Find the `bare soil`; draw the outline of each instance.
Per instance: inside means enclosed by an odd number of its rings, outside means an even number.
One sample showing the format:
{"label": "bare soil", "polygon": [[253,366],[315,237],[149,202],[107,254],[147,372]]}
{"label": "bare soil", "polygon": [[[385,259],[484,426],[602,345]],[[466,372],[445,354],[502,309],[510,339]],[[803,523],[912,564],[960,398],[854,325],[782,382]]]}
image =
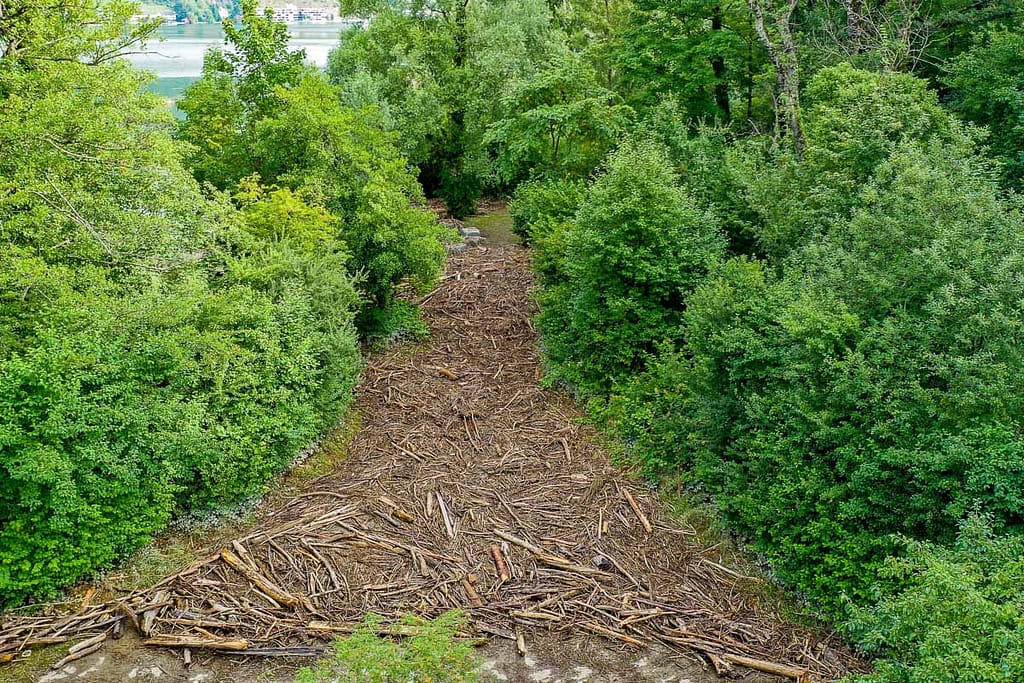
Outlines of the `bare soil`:
{"label": "bare soil", "polygon": [[764,681],[765,664],[807,681],[833,680],[862,667],[832,635],[786,623],[763,599],[758,581],[722,564],[715,549],[698,544],[693,530],[677,525],[660,499],[611,465],[597,438],[569,397],[540,387],[542,368],[534,326],[528,251],[511,245],[498,248],[471,248],[451,258],[442,284],[420,301],[433,335],[423,345],[386,350],[370,358],[356,401],[362,423],[340,467],[261,515],[248,531],[151,588],[70,615],[25,617],[0,624],[0,655],[49,640],[110,634],[96,652],[47,674],[40,680],[288,681],[298,666],[373,612],[393,621],[410,612],[430,617],[456,607],[470,615],[472,637],[490,639],[480,652],[485,672],[498,681],[718,681],[718,674]]}

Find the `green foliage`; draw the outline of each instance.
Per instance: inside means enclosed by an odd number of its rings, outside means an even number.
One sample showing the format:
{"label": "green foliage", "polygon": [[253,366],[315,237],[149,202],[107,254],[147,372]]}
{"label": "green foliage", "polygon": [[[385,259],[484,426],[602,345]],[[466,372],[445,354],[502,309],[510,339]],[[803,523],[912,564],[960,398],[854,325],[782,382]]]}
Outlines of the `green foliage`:
{"label": "green foliage", "polygon": [[333,83],[341,87],[347,102],[378,105],[386,125],[399,133],[399,146],[419,168],[419,176],[427,192],[445,199],[450,213],[458,217],[470,213],[483,190],[505,191],[512,180],[505,170],[495,168],[495,158],[503,153],[503,146],[520,140],[488,138],[488,132],[496,122],[514,118],[508,106],[528,104],[508,99],[511,84],[528,83],[553,57],[564,53],[564,37],[552,27],[549,8],[544,0],[517,2],[486,0],[478,2],[442,2],[426,8],[423,3],[406,3],[377,7],[368,29],[345,32],[341,46],[331,54],[328,70]]}
{"label": "green foliage", "polygon": [[567,246],[563,266],[567,281],[542,293],[540,322],[545,335],[547,355],[556,373],[586,395],[603,395],[618,381],[641,369],[658,342],[679,338],[679,323],[689,294],[724,251],[725,244],[714,217],[699,208],[687,191],[678,186],[660,148],[643,144],[625,146],[611,156],[607,172],[593,183],[566,236]]}
{"label": "green foliage", "polygon": [[867,683],[1010,683],[1024,678],[1024,567],[1024,540],[1017,536],[996,536],[984,518],[972,516],[961,525],[956,544],[949,548],[908,540],[905,558],[888,560],[882,574],[904,588],[882,595],[877,605],[856,611],[844,629],[866,651],[879,656],[872,674],[853,679]]}
{"label": "green foliage", "polygon": [[682,465],[713,494],[730,523],[757,543],[781,576],[827,609],[839,610],[845,599],[867,600],[874,571],[895,547],[891,534],[950,541],[955,522],[974,506],[991,513],[999,529],[1018,526],[1023,503],[1013,482],[1024,463],[1024,450],[1014,427],[1021,414],[1018,386],[1022,357],[1013,340],[1024,313],[1013,291],[1024,246],[1019,239],[1020,218],[1000,204],[990,179],[969,169],[974,165],[949,148],[903,146],[861,191],[857,210],[791,256],[777,276],[756,262],[731,260],[692,295],[685,318],[686,358],[668,356],[620,400],[624,436],[634,441],[639,459]]}
{"label": "green foliage", "polygon": [[290,242],[301,251],[311,251],[337,238],[343,225],[341,220],[322,206],[305,201],[289,188],[264,188],[259,185],[257,175],[241,182],[235,199],[240,205],[244,218],[245,229],[258,239],[270,242]]}
{"label": "green foliage", "polygon": [[461,216],[471,212],[481,192],[481,180],[471,161],[471,137],[466,131],[468,78],[467,45],[470,24],[465,4],[457,7],[445,6],[445,12],[423,12],[421,7],[411,7],[408,12],[382,5],[367,30],[356,29],[343,33],[341,46],[331,54],[329,68],[331,80],[348,92],[358,88],[368,92],[368,103],[381,106],[392,128],[399,131],[399,145],[420,168],[420,175],[428,189],[446,200],[450,214]]}
{"label": "green foliage", "polygon": [[382,345],[402,342],[421,341],[430,336],[430,329],[417,306],[405,300],[397,299],[386,309],[372,311],[364,325],[367,331],[365,335],[372,343]]}
{"label": "green foliage", "polygon": [[951,104],[953,109],[969,121],[988,127],[991,133],[989,143],[992,154],[1003,164],[1002,171],[1005,184],[1019,191],[1024,189],[1024,77],[1019,66],[1024,60],[1024,34],[1019,26],[1012,30],[998,30],[983,36],[972,48],[949,63],[949,72],[944,77],[945,83],[955,89]]}
{"label": "green foliage", "polygon": [[573,217],[584,200],[586,188],[584,183],[575,180],[554,179],[525,182],[518,186],[509,207],[514,232],[527,242],[534,242],[537,235],[547,232],[544,226],[551,221],[564,221]]}
{"label": "green foliage", "polygon": [[745,121],[765,120],[770,111],[770,96],[757,81],[767,67],[767,59],[754,31],[746,4],[742,2],[708,2],[704,0],[633,0],[627,23],[613,51],[629,101],[648,108],[668,99],[680,103],[688,121],[701,119],[726,123],[735,117]]}
{"label": "green foliage", "polygon": [[385,11],[378,14],[366,29],[354,27],[342,33],[340,45],[330,53],[327,70],[332,83],[341,89],[342,97],[355,108],[374,104],[382,111],[387,128],[398,133],[400,148],[412,164],[426,164],[434,155],[448,125],[449,105],[442,87],[444,70],[450,58],[451,45],[427,30],[412,18],[396,12]]}
{"label": "green foliage", "polygon": [[354,110],[341,106],[337,91],[322,76],[309,75],[293,88],[280,91],[281,107],[275,115],[265,118],[256,125],[254,146],[262,160],[261,170],[265,180],[317,198],[343,223],[339,233],[350,251],[363,288],[373,306],[382,310],[390,305],[396,285],[409,278],[418,286],[427,286],[434,280],[444,257],[443,242],[449,234],[430,213],[411,204],[421,198],[420,189],[390,137]]}
{"label": "green foliage", "polygon": [[466,624],[465,616],[456,611],[450,611],[431,621],[407,615],[396,626],[408,636],[399,641],[376,635],[384,628],[382,619],[376,615],[368,615],[363,626],[349,637],[335,641],[333,653],[314,667],[300,670],[296,679],[296,683],[333,683],[342,681],[357,683],[469,683],[479,680],[471,646],[456,639],[457,634]]}
{"label": "green foliage", "polygon": [[[321,74],[304,69],[302,52],[289,52],[286,27],[257,12],[253,3],[244,3],[241,27],[225,27],[229,52],[209,51],[201,80],[191,86],[179,106],[188,115],[179,132],[196,149],[189,160],[197,179],[235,189],[238,202],[250,202],[256,182],[266,182],[276,188],[270,196],[244,208],[249,227],[263,237],[285,231],[294,240],[329,239],[343,241],[350,256],[349,268],[365,297],[360,327],[369,333],[370,319],[390,305],[397,285],[407,279],[425,287],[435,278],[444,255],[443,242],[448,236],[429,213],[413,206],[422,199],[421,189],[395,144],[395,136],[381,129],[382,114],[371,108],[356,109],[342,105],[342,93]],[[255,174],[260,181],[245,180]]]}
{"label": "green foliage", "polygon": [[614,93],[598,85],[595,73],[581,58],[567,53],[547,65],[534,75],[513,85],[503,104],[508,115],[491,126],[486,141],[499,149],[495,163],[497,176],[506,183],[514,185],[526,178],[531,172],[552,177],[585,177],[607,153],[625,129],[632,111],[618,102]]}
{"label": "green foliage", "polygon": [[296,84],[306,72],[304,51],[288,50],[288,34],[286,25],[272,21],[272,10],[258,11],[256,0],[245,0],[242,4],[241,26],[228,19],[223,22],[227,52],[213,47],[205,55],[202,77],[188,88],[177,104],[187,117],[180,123],[179,136],[196,148],[186,161],[199,181],[211,183],[222,189],[230,189],[243,178],[260,170],[260,161],[253,147],[253,128],[261,119],[270,115],[282,105],[277,89]]}
{"label": "green foliage", "polygon": [[961,148],[961,153],[969,156],[975,139],[939,103],[925,81],[901,73],[871,73],[843,64],[820,71],[804,90],[808,101],[802,113],[806,138],[806,161],[799,164],[790,156],[752,140],[730,151],[729,173],[749,209],[744,217],[759,253],[777,261],[821,232],[823,227],[848,217],[858,201],[860,187],[899,146],[908,141],[944,144]]}
{"label": "green foliage", "polygon": [[[261,190],[250,182],[243,212],[236,211],[224,195],[204,193],[182,164],[182,151],[170,136],[174,121],[161,101],[143,92],[144,79],[121,61],[85,59],[123,44],[132,7],[112,4],[103,20],[78,6],[72,22],[30,12],[17,48],[0,63],[0,235],[5,245],[0,261],[0,590],[3,604],[49,595],[140,546],[177,514],[254,496],[348,406],[360,363],[354,319],[359,298],[347,267],[349,249],[338,238],[337,219],[285,189]],[[83,57],[69,58],[72,45]]]}

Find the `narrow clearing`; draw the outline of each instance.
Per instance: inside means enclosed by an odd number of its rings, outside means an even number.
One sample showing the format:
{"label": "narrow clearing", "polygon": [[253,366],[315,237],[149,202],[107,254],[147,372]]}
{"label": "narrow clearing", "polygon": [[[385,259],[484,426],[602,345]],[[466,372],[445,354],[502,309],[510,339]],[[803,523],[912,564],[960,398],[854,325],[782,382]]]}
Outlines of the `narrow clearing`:
{"label": "narrow clearing", "polygon": [[[695,544],[691,531],[673,526],[657,498],[613,468],[573,403],[557,392],[539,389],[541,366],[532,316],[528,253],[520,248],[473,248],[451,257],[445,281],[422,302],[433,336],[423,345],[388,350],[371,358],[356,401],[362,424],[341,469],[310,483],[303,493],[262,516],[250,532],[147,591],[79,613],[73,620],[38,617],[9,622],[0,631],[0,653],[44,639],[83,639],[94,634],[138,630],[148,642],[176,648],[163,661],[181,661],[186,647],[197,663],[213,651],[249,650],[249,655],[312,655],[373,611],[390,619],[409,612],[431,616],[456,607],[471,615],[473,635],[492,638],[481,654],[499,680],[714,681],[714,670],[745,676],[771,662],[807,680],[833,679],[859,664],[830,639],[784,622],[760,604],[747,579],[713,561],[714,553]],[[115,651],[126,640],[108,644],[50,680],[76,678],[107,653],[106,661],[131,657]],[[251,678],[186,677],[184,665],[164,680],[255,680]],[[517,638],[527,657],[516,656]]]}

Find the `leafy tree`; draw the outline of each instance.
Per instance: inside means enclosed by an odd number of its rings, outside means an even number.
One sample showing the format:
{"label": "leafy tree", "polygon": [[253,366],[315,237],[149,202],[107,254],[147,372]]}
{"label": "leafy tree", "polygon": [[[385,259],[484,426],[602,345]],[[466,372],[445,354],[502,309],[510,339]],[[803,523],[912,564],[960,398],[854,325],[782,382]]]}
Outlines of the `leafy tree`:
{"label": "leafy tree", "polygon": [[115,0],[101,4],[93,0],[64,0],[58,11],[49,3],[38,0],[7,0],[0,16],[0,56],[6,69],[31,69],[62,62],[82,62],[93,65],[109,62],[138,47],[154,34],[160,22],[148,21],[135,23],[131,20],[135,4],[122,0]]}
{"label": "leafy tree", "polygon": [[362,277],[362,286],[374,307],[384,309],[390,305],[396,286],[407,278],[422,286],[432,282],[445,255],[442,242],[447,234],[430,213],[411,204],[422,196],[418,183],[388,135],[366,120],[359,112],[341,106],[338,91],[320,75],[309,75],[292,89],[278,91],[282,102],[278,112],[256,124],[254,148],[262,162],[264,180],[322,200],[324,206],[341,220],[340,236],[350,249],[355,264]]}
{"label": "leafy tree", "polygon": [[385,12],[377,14],[367,28],[353,27],[342,34],[340,45],[330,53],[327,70],[332,83],[341,89],[343,101],[356,108],[374,105],[380,109],[387,128],[398,135],[400,148],[412,164],[428,165],[443,143],[449,112],[447,96],[442,87],[450,44],[410,17],[396,12]]}
{"label": "leafy tree", "polygon": [[857,203],[861,186],[903,142],[941,143],[970,150],[974,143],[972,135],[940,106],[937,97],[924,80],[900,73],[872,73],[844,64],[823,69],[808,84],[802,119],[807,138],[804,162],[795,164],[790,154],[754,140],[738,144],[730,154],[729,173],[754,216],[747,219],[760,253],[777,260],[839,219],[843,219]]}
{"label": "leafy tree", "polygon": [[[341,5],[344,11],[359,11],[375,16],[372,25],[383,20],[386,31],[375,32],[371,39],[358,41],[355,48],[369,47],[391,53],[391,58],[376,62],[387,70],[374,74],[379,77],[400,76],[393,72],[396,66],[403,71],[405,59],[394,54],[390,44],[372,44],[386,36],[389,29],[398,27],[417,41],[428,40],[430,49],[422,52],[417,48],[412,55],[416,57],[428,57],[430,81],[436,81],[443,104],[443,126],[436,130],[441,134],[433,141],[427,162],[421,165],[421,177],[428,189],[439,192],[453,215],[461,216],[471,212],[482,191],[482,180],[471,164],[471,137],[466,129],[467,105],[464,93],[473,81],[469,69],[472,10],[488,0],[414,0],[397,3],[358,0]],[[346,63],[350,66],[361,62],[359,58],[339,57],[332,72],[335,82],[342,82],[353,74],[343,68]],[[398,43],[399,48],[407,50],[417,44],[407,41]],[[406,90],[391,93],[400,100],[406,99]],[[424,65],[413,62],[413,70],[421,70]]]}
{"label": "leafy tree", "polygon": [[680,323],[689,293],[697,286],[708,269],[721,257],[725,246],[714,217],[699,208],[689,194],[677,184],[661,149],[643,144],[626,146],[611,155],[607,172],[593,183],[566,237],[567,247],[563,265],[568,281],[543,293],[541,321],[548,356],[558,377],[565,379],[585,395],[605,395],[616,382],[642,369],[659,341],[678,339]]}
{"label": "leafy tree", "polygon": [[1002,172],[1006,185],[1018,190],[1024,189],[1024,78],[1019,67],[1024,59],[1024,34],[1019,27],[1014,30],[997,30],[981,37],[976,45],[950,62],[943,80],[954,89],[951,101],[952,108],[966,119],[988,127],[991,133],[989,144],[992,153],[1003,165]]}
{"label": "leafy tree", "polygon": [[735,106],[742,103],[742,118],[749,121],[759,115],[755,104],[756,78],[766,67],[766,58],[754,30],[747,7],[744,3],[689,0],[682,2],[659,0],[635,0],[615,52],[625,86],[637,104],[651,106],[670,95],[683,107],[689,119],[703,118],[727,123],[733,118]]}
{"label": "leafy tree", "polygon": [[223,24],[228,50],[210,49],[205,56],[202,78],[187,88],[177,106],[187,115],[179,130],[179,136],[197,148],[188,160],[198,180],[210,182],[222,189],[227,189],[249,174],[260,171],[261,162],[252,149],[253,128],[259,120],[273,113],[282,104],[276,89],[296,84],[306,71],[304,50],[292,51],[288,48],[289,36],[285,25],[274,21],[271,9],[259,11],[256,0],[242,0],[241,26],[236,26],[232,20],[225,20]]}
{"label": "leafy tree", "polygon": [[358,89],[370,96],[362,101],[380,104],[402,140],[401,145],[419,167],[420,179],[427,191],[445,199],[450,213],[460,216],[470,211],[483,190],[501,191],[508,189],[507,178],[494,170],[492,162],[498,142],[488,140],[488,130],[497,121],[507,118],[508,85],[529,80],[563,48],[565,38],[552,27],[550,11],[543,0],[509,2],[502,0],[449,1],[378,8],[367,30],[354,30],[344,35],[341,47],[332,55],[329,69],[332,80],[346,91]]}
{"label": "leafy tree", "polygon": [[565,54],[532,77],[516,83],[506,97],[504,104],[506,118],[495,122],[488,133],[487,142],[497,147],[496,172],[501,179],[512,185],[526,178],[530,172],[537,175],[583,177],[596,167],[626,127],[632,110],[617,102],[615,94],[598,85],[593,71],[579,58],[570,54]]}
{"label": "leafy tree", "polygon": [[575,52],[582,54],[598,75],[600,84],[610,90],[618,90],[622,76],[618,63],[617,54],[626,41],[625,33],[635,4],[634,0],[580,0],[576,2],[550,2],[552,19],[566,36],[568,46]]}

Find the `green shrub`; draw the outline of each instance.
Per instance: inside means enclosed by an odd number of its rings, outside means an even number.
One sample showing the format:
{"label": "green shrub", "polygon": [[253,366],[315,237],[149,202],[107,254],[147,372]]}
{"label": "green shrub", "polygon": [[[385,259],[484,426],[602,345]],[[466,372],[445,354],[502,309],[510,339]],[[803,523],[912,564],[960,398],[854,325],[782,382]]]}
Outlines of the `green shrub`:
{"label": "green shrub", "polygon": [[338,91],[321,76],[309,75],[291,89],[279,93],[282,104],[275,114],[260,121],[256,127],[254,145],[262,161],[260,172],[264,181],[292,189],[302,196],[315,197],[342,222],[338,235],[352,254],[352,271],[360,275],[359,282],[370,307],[387,308],[391,303],[397,285],[407,279],[422,287],[431,284],[436,277],[444,258],[443,242],[451,237],[450,231],[439,224],[431,213],[413,205],[423,198],[421,189],[389,135],[365,120],[361,113],[341,106]]}
{"label": "green shrub", "polygon": [[987,127],[991,133],[988,142],[992,154],[1002,163],[1001,173],[1006,185],[1019,191],[1024,189],[1024,77],[1019,66],[1024,58],[1024,33],[1019,25],[1011,30],[996,30],[979,37],[975,45],[949,62],[947,71],[943,76],[944,83],[954,89],[950,103],[953,109],[967,120]]}
{"label": "green shrub", "polygon": [[546,353],[556,376],[565,379],[586,395],[605,395],[613,384],[642,369],[658,342],[679,338],[679,326],[689,293],[697,286],[710,266],[723,255],[725,244],[714,217],[701,209],[684,189],[678,186],[664,155],[657,147],[643,144],[625,146],[611,156],[607,172],[594,182],[565,237],[567,248],[563,265],[567,281],[546,289],[541,295],[540,323],[545,335]]}
{"label": "green shrub", "polygon": [[856,610],[843,629],[867,653],[880,657],[874,663],[874,673],[850,679],[864,683],[1009,683],[1024,680],[1024,539],[1018,536],[996,536],[985,519],[974,515],[962,523],[956,543],[951,548],[907,540],[905,558],[888,560],[882,574],[902,588],[896,591],[885,590],[876,605]]}
{"label": "green shrub", "polygon": [[950,542],[958,519],[975,506],[992,515],[997,530],[1019,526],[1024,503],[1017,480],[1024,463],[1024,445],[1019,438],[1022,355],[1014,340],[1024,317],[1016,282],[1024,254],[1019,217],[1000,204],[996,187],[954,151],[907,146],[882,165],[861,193],[861,209],[791,256],[779,274],[754,261],[732,260],[693,293],[685,317],[685,356],[667,356],[618,401],[627,417],[616,417],[642,460],[681,466],[689,478],[707,488],[732,526],[753,540],[781,577],[825,609],[839,614],[847,599],[861,603],[871,598],[870,586],[884,558],[897,549],[893,534]]}
{"label": "green shrub", "polygon": [[[320,204],[291,190],[253,191],[238,212],[222,194],[204,192],[182,164],[183,150],[169,137],[174,122],[164,103],[143,91],[145,79],[120,60],[88,65],[85,55],[107,54],[110,36],[128,36],[142,28],[130,21],[131,6],[115,2],[98,15],[95,3],[72,3],[58,21],[31,8],[11,25],[21,49],[0,57],[0,338],[0,605],[45,597],[138,548],[177,514],[253,497],[347,408],[361,364],[353,320],[360,301],[350,269],[350,248],[338,239],[339,221]],[[41,50],[45,56],[37,61],[22,59]]]}
{"label": "green shrub", "polygon": [[528,244],[535,241],[535,233],[546,233],[544,226],[573,217],[583,202],[586,190],[585,184],[579,181],[563,179],[528,181],[518,186],[508,207],[513,223],[513,231]]}
{"label": "green shrub", "polygon": [[373,317],[364,325],[367,332],[365,336],[373,344],[385,344],[400,342],[421,341],[430,336],[430,329],[423,317],[420,309],[414,304],[408,301],[399,299],[386,309],[373,311]]}
{"label": "green shrub", "polygon": [[748,226],[760,255],[777,262],[819,235],[821,231],[847,219],[860,204],[860,188],[897,149],[908,143],[954,147],[972,160],[979,172],[988,166],[972,152],[976,136],[939,105],[937,95],[929,88],[927,82],[902,73],[872,73],[844,64],[823,69],[808,83],[803,118],[807,145],[805,161],[798,163],[788,153],[780,152],[770,139],[755,139],[736,145],[727,153],[729,185],[736,187],[746,206],[737,208],[730,196],[726,216],[738,213]]}
{"label": "green shrub", "polygon": [[174,515],[193,508],[207,508],[264,493],[266,484],[340,415],[349,402],[360,364],[354,325],[355,292],[340,263],[341,279],[331,283],[315,272],[325,264],[307,262],[305,270],[262,279],[260,290],[241,282],[240,269],[230,268],[213,290],[198,273],[179,275],[178,281],[137,292],[91,288],[81,293],[69,292],[36,315],[23,349],[0,358],[0,462],[5,476],[0,479],[0,560],[0,586],[5,602],[44,596],[139,547]]}
{"label": "green shrub", "polygon": [[470,683],[479,680],[471,646],[457,640],[456,635],[467,623],[463,614],[452,610],[431,621],[406,615],[396,626],[407,634],[400,641],[377,635],[383,628],[383,620],[375,615],[369,615],[362,626],[349,637],[335,641],[333,653],[312,668],[304,668],[297,674],[296,683],[429,683],[433,682]]}

